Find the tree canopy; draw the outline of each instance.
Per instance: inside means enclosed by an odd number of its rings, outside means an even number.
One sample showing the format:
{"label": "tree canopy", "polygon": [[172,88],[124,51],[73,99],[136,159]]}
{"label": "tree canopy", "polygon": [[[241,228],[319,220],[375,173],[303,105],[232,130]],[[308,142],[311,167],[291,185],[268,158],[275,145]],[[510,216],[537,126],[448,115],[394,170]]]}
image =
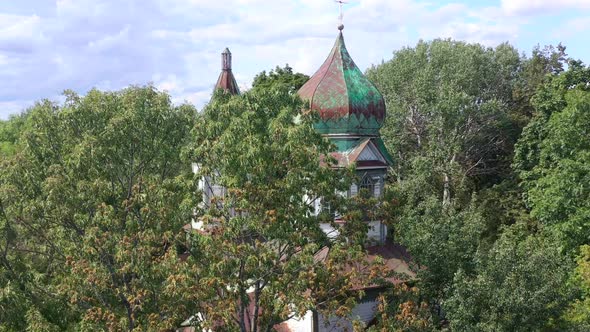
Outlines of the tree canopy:
{"label": "tree canopy", "polygon": [[590,238],[589,209],[588,200],[590,193],[588,186],[590,182],[588,164],[588,152],[590,141],[586,132],[590,125],[590,69],[576,62],[572,62],[567,70],[549,82],[539,90],[534,100],[537,112],[524,131],[522,137],[517,145],[514,166],[522,180],[522,185],[525,190],[527,201],[531,208],[531,215],[560,234],[564,245],[570,253],[576,255],[578,246],[589,243]]}
{"label": "tree canopy", "polygon": [[294,73],[292,68],[287,64],[283,67],[278,66],[274,69],[271,69],[269,72],[263,71],[255,76],[252,85],[252,90],[259,90],[284,89],[290,93],[296,93],[302,85],[306,83],[310,76],[300,73]]}
{"label": "tree canopy", "polygon": [[[590,135],[590,67],[567,56],[564,45],[535,47],[529,57],[507,43],[492,47],[438,38],[396,51],[391,59],[369,69],[367,74],[385,96],[388,113],[381,135],[394,160],[380,201],[361,195],[349,200],[342,195],[355,180],[353,169],[334,169],[330,142],[312,129],[318,115],[309,111],[295,93],[308,78],[286,65],[256,76],[251,90],[237,97],[218,91],[200,114],[190,105],[173,106],[168,95],[149,85],[108,92],[93,89],[83,96],[66,90],[63,103],[41,100],[22,114],[0,122],[0,331],[173,330],[181,326],[215,330],[270,331],[290,317],[300,317],[310,310],[348,318],[357,299],[363,295],[359,285],[380,285],[386,273],[379,259],[370,264],[364,260],[368,213],[385,219],[392,239],[407,248],[416,277],[385,289],[376,297],[378,313],[368,330],[433,331],[586,331],[590,325],[590,203]],[[321,223],[333,223],[335,210],[345,222],[334,237],[323,234]]]}
{"label": "tree canopy", "polygon": [[[361,238],[366,234],[366,228],[360,234],[343,232],[329,240],[320,227],[320,221],[329,222],[324,215],[315,213],[315,201],[321,198],[323,204],[339,211],[349,225],[362,224],[362,213],[337,193],[348,190],[353,179],[351,170],[331,168],[333,161],[327,157],[333,148],[329,141],[313,130],[316,114],[302,113],[303,103],[298,97],[281,88],[267,90],[252,90],[240,96],[219,95],[214,97],[195,127],[192,155],[199,168],[198,176],[206,178],[209,184],[220,185],[224,188],[222,194],[214,197],[211,203],[202,207],[195,218],[204,226],[191,235],[188,261],[199,265],[198,273],[190,282],[196,280],[198,287],[210,289],[210,293],[200,311],[201,315],[192,322],[200,327],[213,328],[221,324],[230,330],[251,331],[269,331],[276,325],[292,317],[303,317],[308,310],[328,310],[345,316],[354,301],[353,283],[371,281],[362,277],[363,269],[350,269],[362,256]],[[328,255],[320,260],[320,253],[327,251]]]}
{"label": "tree canopy", "polygon": [[[431,309],[437,327],[449,326],[454,330],[482,330],[499,331],[557,329],[567,327],[562,317],[576,292],[575,288],[567,289],[572,270],[571,252],[562,250],[575,235],[558,237],[550,226],[549,219],[564,226],[577,236],[570,249],[589,241],[584,232],[585,186],[583,151],[588,138],[584,133],[584,115],[589,102],[578,90],[587,89],[581,63],[566,58],[564,46],[535,48],[530,58],[520,54],[514,47],[504,44],[491,48],[449,40],[434,40],[396,51],[391,60],[370,69],[367,73],[384,94],[388,109],[387,121],[382,131],[383,138],[395,161],[389,195],[394,198],[390,214],[395,238],[407,247],[418,267],[419,282],[416,286]],[[584,83],[573,89],[576,78]]]}
{"label": "tree canopy", "polygon": [[135,328],[173,328],[188,316],[191,311],[184,311],[166,296],[167,281],[177,262],[174,240],[176,235],[192,213],[190,166],[180,160],[180,150],[188,139],[196,111],[190,106],[173,107],[167,95],[149,86],[130,88],[116,92],[91,91],[84,97],[66,91],[66,101],[61,105],[46,101],[40,102],[29,111],[24,131],[20,135],[18,152],[11,158],[3,160],[0,172],[0,260],[2,267],[0,286],[5,296],[0,297],[2,326],[11,330],[35,329],[42,325],[44,330],[88,329],[131,330]]}

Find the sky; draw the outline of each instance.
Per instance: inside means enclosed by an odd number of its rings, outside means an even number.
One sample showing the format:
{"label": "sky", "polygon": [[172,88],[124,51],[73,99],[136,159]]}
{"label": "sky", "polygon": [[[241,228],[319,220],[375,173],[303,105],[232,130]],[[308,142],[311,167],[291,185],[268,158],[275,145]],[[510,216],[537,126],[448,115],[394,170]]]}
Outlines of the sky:
{"label": "sky", "polygon": [[[331,0],[0,0],[0,119],[6,119],[45,98],[60,102],[64,89],[70,89],[82,94],[93,88],[104,90],[116,90],[132,85],[152,84],[170,94],[174,103],[190,102],[200,110],[209,99],[220,71],[220,54],[226,46],[233,52],[233,72],[242,90],[247,89],[256,73],[288,64],[296,71],[312,75],[326,58],[338,33],[338,5]],[[522,52],[529,54],[535,45],[565,44],[569,56],[590,64],[590,0],[468,0],[441,1],[400,0],[350,0],[344,7],[344,34],[348,50],[361,70],[391,59],[395,50],[416,44],[420,39],[449,38],[479,43],[492,47],[507,41],[514,45]]]}

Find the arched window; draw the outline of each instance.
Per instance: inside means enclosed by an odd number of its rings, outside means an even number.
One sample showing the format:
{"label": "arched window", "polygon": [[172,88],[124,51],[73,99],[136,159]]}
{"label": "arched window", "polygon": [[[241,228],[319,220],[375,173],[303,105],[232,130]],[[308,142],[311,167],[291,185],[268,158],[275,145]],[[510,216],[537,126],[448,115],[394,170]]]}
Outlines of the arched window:
{"label": "arched window", "polygon": [[361,181],[360,186],[360,190],[366,190],[369,194],[371,197],[375,195],[375,183],[371,177],[367,175],[365,175]]}

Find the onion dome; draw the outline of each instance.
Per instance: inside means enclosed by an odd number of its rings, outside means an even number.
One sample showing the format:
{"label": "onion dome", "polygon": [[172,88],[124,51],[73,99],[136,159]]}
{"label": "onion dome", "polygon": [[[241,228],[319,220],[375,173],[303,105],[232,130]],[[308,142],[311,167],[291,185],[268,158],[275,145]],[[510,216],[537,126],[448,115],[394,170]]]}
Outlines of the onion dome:
{"label": "onion dome", "polygon": [[384,122],[386,110],[383,96],[354,63],[345,46],[342,32],[341,31],[327,59],[316,73],[297,91],[301,98],[309,101],[311,109],[319,112],[321,120],[315,124],[315,129],[322,134],[346,134],[376,136]]}
{"label": "onion dome", "polygon": [[222,72],[221,72],[215,87],[215,90],[219,89],[223,89],[224,91],[233,95],[239,94],[239,89],[236,81],[232,72],[232,57],[231,53],[227,47],[222,54]]}

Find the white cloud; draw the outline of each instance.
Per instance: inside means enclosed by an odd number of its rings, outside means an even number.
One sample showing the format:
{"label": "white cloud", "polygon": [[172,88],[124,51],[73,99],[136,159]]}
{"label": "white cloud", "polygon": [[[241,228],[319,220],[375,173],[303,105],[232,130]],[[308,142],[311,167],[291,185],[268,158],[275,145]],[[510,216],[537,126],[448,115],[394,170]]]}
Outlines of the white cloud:
{"label": "white cloud", "polygon": [[12,114],[16,114],[20,112],[25,108],[33,105],[33,101],[29,100],[14,100],[12,101],[0,101],[0,120],[7,120]]}
{"label": "white cloud", "polygon": [[577,34],[582,33],[586,33],[589,29],[590,31],[590,16],[586,16],[588,17],[581,17],[573,19],[568,22],[566,26],[570,29],[571,33]]}
{"label": "white cloud", "polygon": [[590,9],[590,0],[502,0],[501,3],[502,8],[509,14],[516,15],[523,15],[544,14],[553,13],[560,10],[567,9]]}
{"label": "white cloud", "polygon": [[[0,102],[7,108],[22,103],[23,109],[29,101],[55,96],[68,87],[84,94],[89,88],[117,89],[133,84],[152,82],[159,88],[169,91],[174,102],[190,101],[200,108],[208,101],[220,70],[220,53],[227,45],[234,55],[234,73],[242,90],[247,89],[256,73],[289,63],[297,71],[312,75],[325,59],[337,35],[338,7],[330,0],[57,0],[52,8],[46,8],[38,13],[33,9],[40,6],[38,0],[21,0],[23,8],[19,14],[0,13]],[[349,51],[361,69],[389,58],[394,50],[406,45],[413,45],[420,38],[448,37],[492,45],[508,40],[512,42],[519,40],[523,27],[535,18],[524,14],[555,10],[557,1],[519,0],[502,1],[498,6],[482,8],[472,2],[440,5],[433,1],[411,0],[353,0],[345,8],[345,37]],[[588,7],[590,0],[560,0],[559,6],[583,9]],[[570,29],[585,25],[573,22]]]}
{"label": "white cloud", "polygon": [[43,34],[39,29],[41,22],[41,17],[34,15],[28,16],[0,14],[0,50],[9,53],[28,53],[32,52],[35,45],[46,40],[45,36]]}
{"label": "white cloud", "polygon": [[155,86],[160,90],[167,91],[173,93],[178,91],[179,89],[179,83],[178,78],[174,75],[170,75],[163,79],[156,78]]}
{"label": "white cloud", "polygon": [[552,34],[552,37],[558,39],[562,39],[574,36],[579,36],[586,33],[590,30],[590,16],[585,17],[579,17],[572,19],[568,21],[563,25],[555,29]]}

